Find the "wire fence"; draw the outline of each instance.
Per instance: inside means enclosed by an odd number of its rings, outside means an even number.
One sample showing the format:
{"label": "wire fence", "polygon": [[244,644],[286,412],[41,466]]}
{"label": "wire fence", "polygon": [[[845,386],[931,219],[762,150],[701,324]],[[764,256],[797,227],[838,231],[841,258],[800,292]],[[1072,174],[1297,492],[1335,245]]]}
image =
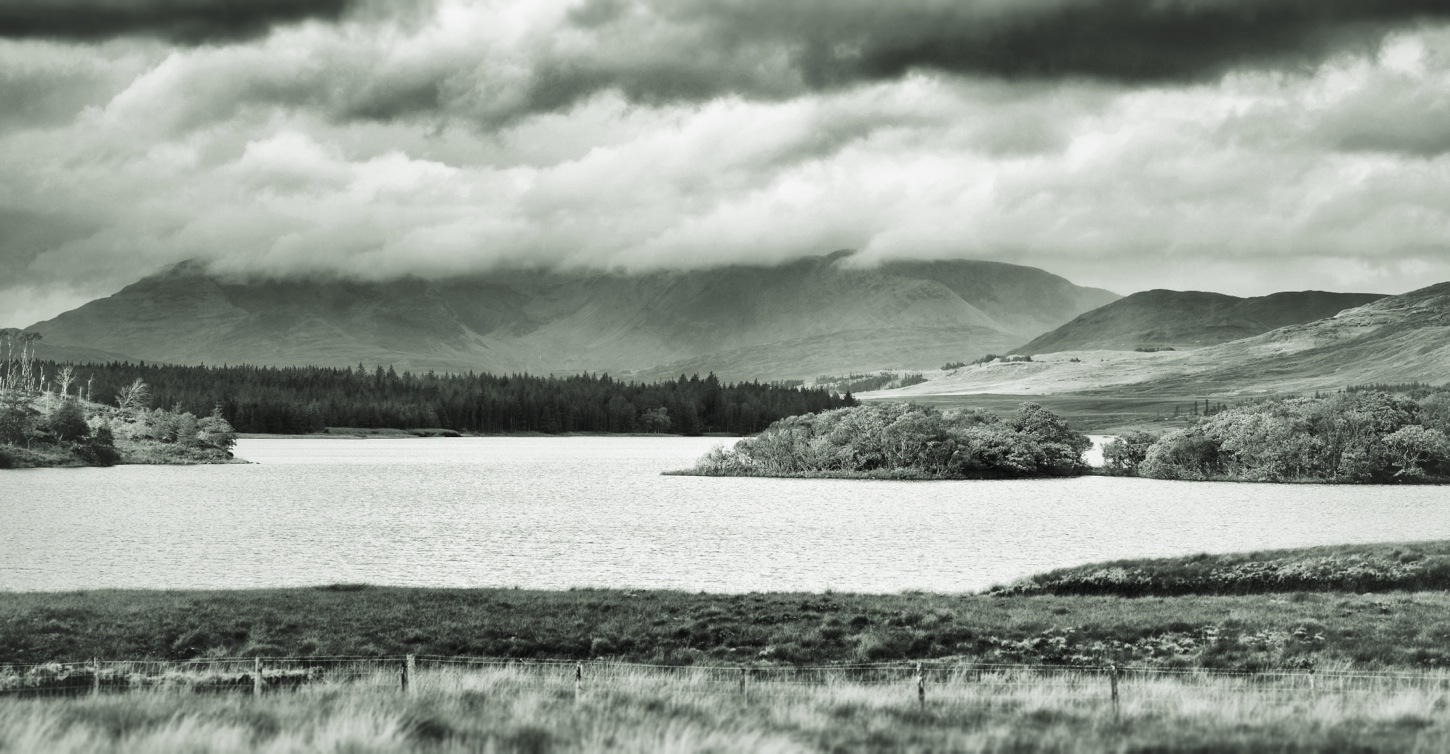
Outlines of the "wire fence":
{"label": "wire fence", "polygon": [[902,696],[924,704],[930,699],[1031,692],[1037,698],[1078,698],[1111,701],[1115,709],[1121,697],[1133,693],[1136,703],[1151,702],[1167,689],[1189,690],[1197,697],[1284,697],[1385,694],[1415,691],[1450,695],[1450,669],[1375,671],[1349,669],[1248,671],[1146,666],[1079,666],[987,663],[958,660],[818,665],[668,665],[600,660],[587,661],[420,655],[399,657],[208,658],[177,661],[139,660],[0,664],[0,698],[64,697],[141,692],[262,695],[318,688],[370,689],[386,693],[411,693],[423,689],[462,689],[481,683],[583,692],[601,689],[662,688],[673,695],[724,694],[785,696],[835,690],[900,688]]}

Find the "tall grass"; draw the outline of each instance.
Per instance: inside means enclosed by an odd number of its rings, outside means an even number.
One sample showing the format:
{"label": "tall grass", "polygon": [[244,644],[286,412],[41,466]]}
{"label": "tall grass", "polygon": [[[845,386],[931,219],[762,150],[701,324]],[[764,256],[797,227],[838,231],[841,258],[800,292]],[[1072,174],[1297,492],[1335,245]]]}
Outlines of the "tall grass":
{"label": "tall grass", "polygon": [[71,700],[0,701],[0,752],[118,753],[225,752],[465,752],[686,751],[746,752],[851,751],[1185,751],[1301,751],[1354,752],[1450,750],[1449,677],[1422,673],[1410,681],[1370,685],[1344,677],[1337,688],[1327,677],[1315,688],[1223,675],[1194,674],[1124,677],[1116,715],[1102,674],[1011,671],[929,677],[926,704],[919,706],[910,676],[868,684],[842,676],[811,683],[752,679],[744,695],[730,678],[704,671],[617,669],[600,678],[588,676],[576,700],[571,673],[519,666],[500,668],[435,668],[419,671],[415,694],[404,695],[393,686],[358,678],[269,695],[208,697],[156,691]]}

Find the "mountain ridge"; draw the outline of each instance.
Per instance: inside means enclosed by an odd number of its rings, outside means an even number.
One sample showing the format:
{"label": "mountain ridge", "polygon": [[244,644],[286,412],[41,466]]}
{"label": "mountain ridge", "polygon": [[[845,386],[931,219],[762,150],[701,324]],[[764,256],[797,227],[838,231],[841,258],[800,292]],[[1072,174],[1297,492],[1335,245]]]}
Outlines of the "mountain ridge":
{"label": "mountain ridge", "polygon": [[738,379],[808,378],[826,369],[928,368],[949,360],[1002,351],[1118,296],[1110,292],[1081,286],[1036,268],[972,260],[892,263],[875,268],[852,267],[849,254],[838,252],[773,266],[736,265],[698,270],[639,273],[512,270],[436,280],[409,278],[370,282],[333,278],[272,279],[216,276],[198,263],[181,263],[31,328],[55,346],[104,350],[160,362],[343,366],[367,361],[418,370],[520,372],[601,371],[651,375],[686,364]]}

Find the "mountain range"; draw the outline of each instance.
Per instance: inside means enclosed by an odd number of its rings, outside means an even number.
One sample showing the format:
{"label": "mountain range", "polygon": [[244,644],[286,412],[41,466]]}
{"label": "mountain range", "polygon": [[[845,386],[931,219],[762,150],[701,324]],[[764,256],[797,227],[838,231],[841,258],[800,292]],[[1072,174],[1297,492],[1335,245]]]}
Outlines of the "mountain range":
{"label": "mountain range", "polygon": [[1031,355],[1067,351],[1096,350],[1135,350],[1141,348],[1199,348],[1259,335],[1279,328],[1318,320],[1383,298],[1381,294],[1341,293],[1315,291],[1283,292],[1259,297],[1241,298],[1220,293],[1156,289],[1132,294],[1086,313],[1014,350],[1014,353]]}
{"label": "mountain range", "polygon": [[712,371],[727,379],[807,379],[818,375],[894,367],[923,369],[992,352],[1004,352],[1119,297],[1108,291],[1080,286],[1036,268],[984,261],[894,262],[870,269],[854,265],[848,251],[768,267],[740,265],[698,270],[627,273],[514,270],[439,280],[413,278],[376,282],[332,278],[292,279],[226,277],[196,262],[182,263],[28,329],[42,333],[45,346],[61,353],[123,354],[133,359],[177,363],[341,366],[387,364],[398,369],[543,373],[601,371],[647,378]]}

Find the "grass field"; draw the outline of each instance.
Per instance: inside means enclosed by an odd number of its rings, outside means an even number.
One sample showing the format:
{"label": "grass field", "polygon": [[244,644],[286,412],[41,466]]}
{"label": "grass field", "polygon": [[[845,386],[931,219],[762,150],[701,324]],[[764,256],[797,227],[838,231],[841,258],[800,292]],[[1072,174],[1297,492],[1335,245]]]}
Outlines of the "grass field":
{"label": "grass field", "polygon": [[[1422,571],[1443,575],[1450,542],[1342,547],[1103,564],[1042,575],[1011,594],[701,594],[616,590],[410,589],[355,586],[245,591],[0,593],[0,665],[78,661],[77,669],[0,667],[0,752],[498,752],[663,751],[1434,752],[1450,750],[1450,595]],[[1138,574],[1117,584],[1170,583],[1179,591],[1222,592],[1223,572],[1256,574],[1256,590],[1280,584],[1262,573],[1319,574],[1296,590],[1241,594],[1194,593],[1137,597],[1083,593],[1082,584],[1115,583],[1094,573]],[[401,691],[398,666],[405,653],[420,656],[411,694]],[[218,658],[298,658],[264,660],[267,694],[252,696],[251,660]],[[918,704],[911,662],[926,660],[926,704]],[[1104,664],[1125,666],[1116,712]],[[546,660],[584,661],[582,695],[576,700],[571,665]],[[464,664],[457,656],[523,658],[523,662]],[[80,693],[73,698],[26,698],[35,694]],[[91,658],[116,661],[89,673]],[[1378,579],[1383,568],[1410,580]]]}
{"label": "grass field", "polygon": [[967,657],[984,661],[1083,664],[1110,660],[1166,666],[1256,670],[1342,664],[1365,668],[1436,668],[1450,666],[1450,592],[1434,591],[1361,594],[1314,592],[1169,597],[798,594],[715,595],[668,592],[402,589],[369,587],[214,592],[103,592],[51,594],[0,594],[0,663],[240,656],[397,656],[409,654],[578,659],[605,658],[675,665],[714,663],[758,665]]}
{"label": "grass field", "polygon": [[746,692],[705,672],[626,670],[600,679],[588,678],[577,699],[571,675],[506,669],[421,671],[413,695],[364,678],[262,696],[198,696],[164,692],[121,694],[69,700],[0,700],[0,751],[73,753],[288,752],[517,752],[640,751],[783,752],[926,751],[1432,752],[1450,749],[1450,722],[1444,678],[1378,689],[1259,686],[1234,677],[1124,677],[1117,713],[1101,676],[1067,674],[1027,677],[1010,672],[927,679],[926,704],[918,703],[913,679],[879,683],[751,681]]}

